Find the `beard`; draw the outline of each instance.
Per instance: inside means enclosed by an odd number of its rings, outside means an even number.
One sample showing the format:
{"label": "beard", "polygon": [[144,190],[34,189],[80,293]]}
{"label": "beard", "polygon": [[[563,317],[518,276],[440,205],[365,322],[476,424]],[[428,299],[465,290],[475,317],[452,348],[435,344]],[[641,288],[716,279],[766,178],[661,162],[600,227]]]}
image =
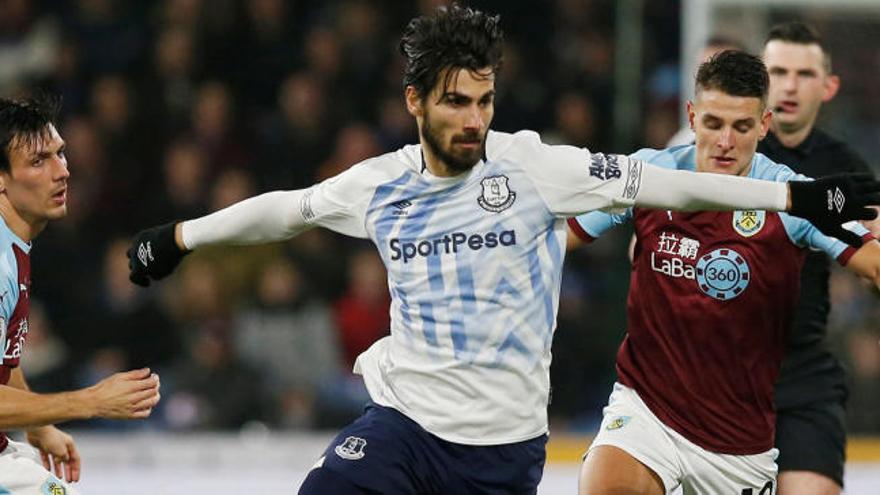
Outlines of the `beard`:
{"label": "beard", "polygon": [[429,116],[426,112],[423,126],[420,133],[425,143],[432,153],[444,163],[451,172],[456,173],[462,173],[471,170],[482,158],[484,154],[485,144],[485,133],[482,137],[477,133],[470,133],[454,136],[451,141],[451,145],[460,142],[474,142],[479,141],[480,145],[472,150],[461,150],[457,151],[444,149],[441,143],[441,139],[431,125]]}

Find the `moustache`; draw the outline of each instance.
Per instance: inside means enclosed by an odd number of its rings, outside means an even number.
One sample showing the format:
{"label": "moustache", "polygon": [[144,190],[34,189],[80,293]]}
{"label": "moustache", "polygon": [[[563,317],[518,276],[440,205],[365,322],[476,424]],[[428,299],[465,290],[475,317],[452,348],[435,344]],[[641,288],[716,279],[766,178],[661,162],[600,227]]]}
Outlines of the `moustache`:
{"label": "moustache", "polygon": [[453,137],[452,142],[455,143],[473,144],[477,144],[482,142],[482,138],[478,135],[467,135],[463,136],[457,136]]}

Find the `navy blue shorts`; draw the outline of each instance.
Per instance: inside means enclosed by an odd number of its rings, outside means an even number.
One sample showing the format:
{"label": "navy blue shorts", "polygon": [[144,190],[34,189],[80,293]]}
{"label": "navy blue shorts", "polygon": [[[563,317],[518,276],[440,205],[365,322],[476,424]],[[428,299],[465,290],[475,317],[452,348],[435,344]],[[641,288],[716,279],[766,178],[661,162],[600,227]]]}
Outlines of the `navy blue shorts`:
{"label": "navy blue shorts", "polygon": [[394,409],[370,404],[362,416],[341,431],[324,453],[323,468],[333,471],[364,490],[387,494],[535,494],[542,476],[546,453],[547,435],[517,443],[488,446],[475,446],[452,443],[430,434],[413,421]]}

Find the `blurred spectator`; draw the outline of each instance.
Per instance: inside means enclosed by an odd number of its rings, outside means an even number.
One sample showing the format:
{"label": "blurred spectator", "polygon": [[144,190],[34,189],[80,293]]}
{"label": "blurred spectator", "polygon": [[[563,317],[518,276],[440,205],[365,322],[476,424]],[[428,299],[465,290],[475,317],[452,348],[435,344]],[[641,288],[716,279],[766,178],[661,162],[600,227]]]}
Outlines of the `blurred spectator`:
{"label": "blurred spectator", "polygon": [[184,266],[179,277],[180,283],[171,302],[176,317],[181,326],[185,344],[183,353],[163,376],[163,419],[171,429],[225,429],[238,428],[250,421],[270,421],[274,409],[259,372],[239,359],[235,352],[231,333],[233,308],[212,263],[195,257]]}
{"label": "blurred spectator", "polygon": [[381,260],[373,250],[360,250],[351,256],[348,267],[348,285],[345,293],[334,305],[335,318],[344,354],[345,365],[350,371],[357,356],[371,346],[375,341],[389,333],[390,325],[390,297],[387,286],[387,274]]}
{"label": "blurred spectator", "polygon": [[562,95],[557,101],[555,108],[555,127],[542,135],[547,143],[567,144],[580,147],[590,147],[594,141],[595,129],[595,117],[593,104],[583,92],[569,92]]}
{"label": "blurred spectator", "polygon": [[305,71],[290,75],[283,81],[278,98],[278,112],[265,123],[261,130],[261,137],[255,169],[260,186],[266,189],[293,189],[306,187],[314,182],[315,172],[330,152],[332,140],[332,122],[328,122],[330,115],[328,110],[325,92],[317,78]]}
{"label": "blurred spectator", "polygon": [[207,182],[206,157],[201,151],[196,144],[190,141],[178,141],[171,144],[167,149],[162,168],[164,182],[163,189],[154,199],[153,212],[156,218],[165,219],[189,218],[193,215],[200,215],[206,213],[208,186]]}
{"label": "blurred spectator", "polygon": [[[850,356],[850,392],[847,410],[847,431],[854,433],[876,433],[880,430],[880,368],[880,329],[869,326],[854,332],[847,336],[847,350]],[[878,315],[874,314],[875,322]]]}
{"label": "blurred spectator", "polygon": [[211,81],[203,84],[199,87],[190,119],[190,124],[193,134],[193,138],[200,148],[204,161],[210,170],[217,170],[228,167],[242,167],[247,165],[251,162],[246,141],[242,136],[242,130],[233,125],[237,121],[234,109],[234,103],[228,87],[224,82]]}
{"label": "blurred spectator", "polygon": [[0,94],[8,95],[21,91],[28,82],[43,79],[48,75],[55,65],[60,43],[60,34],[56,23],[50,16],[39,16],[36,7],[36,3],[29,0],[7,0],[0,3]]}
{"label": "blurred spectator", "polygon": [[338,134],[332,154],[319,168],[317,172],[317,180],[323,180],[339,174],[354,165],[366,159],[381,153],[374,131],[370,126],[362,123],[353,123],[343,127]]}
{"label": "blurred spectator", "polygon": [[128,260],[126,256],[129,241],[125,238],[116,238],[110,241],[104,254],[103,285],[98,303],[93,312],[95,321],[92,332],[83,338],[90,342],[89,348],[111,346],[120,350],[124,356],[123,369],[147,367],[160,370],[174,360],[180,354],[181,340],[178,327],[154,298],[154,293],[137,289],[128,279]]}
{"label": "blurred spectator", "polygon": [[30,312],[28,320],[27,352],[23,354],[21,365],[31,389],[41,392],[49,392],[61,389],[66,390],[72,388],[70,377],[70,353],[65,343],[54,332],[53,324],[45,310],[43,303],[34,297],[30,301]]}
{"label": "blurred spectator", "polygon": [[153,63],[147,67],[147,72],[141,80],[142,84],[140,94],[149,95],[150,103],[145,109],[147,119],[152,125],[159,126],[156,130],[165,133],[164,137],[170,137],[185,128],[195,96],[197,74],[194,33],[182,27],[169,27],[162,30],[153,40]]}
{"label": "blurred spectator", "polygon": [[280,424],[287,427],[305,427],[314,425],[316,421],[315,399],[319,388],[335,381],[341,372],[340,355],[329,307],[308,290],[299,270],[290,260],[278,257],[266,264],[259,277],[254,300],[237,313],[234,335],[237,353],[245,363],[261,370],[270,384],[272,394],[280,399],[282,406]]}
{"label": "blurred spectator", "polygon": [[142,59],[148,40],[146,21],[147,17],[141,9],[146,5],[139,2],[127,2],[116,0],[76,0],[69,2],[61,2],[61,19],[66,33],[64,39],[76,39],[80,48],[81,60],[84,73],[91,75],[123,72],[137,65]]}

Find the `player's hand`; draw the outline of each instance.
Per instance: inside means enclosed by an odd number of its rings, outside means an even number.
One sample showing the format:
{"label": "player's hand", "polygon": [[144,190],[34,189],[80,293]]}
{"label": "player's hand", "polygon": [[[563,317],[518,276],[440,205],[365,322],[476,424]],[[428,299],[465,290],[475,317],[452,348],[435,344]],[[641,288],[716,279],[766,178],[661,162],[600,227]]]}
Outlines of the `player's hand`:
{"label": "player's hand", "polygon": [[789,181],[791,205],[789,213],[806,219],[826,235],[837,238],[857,248],[863,244],[860,236],[842,227],[844,223],[855,220],[874,220],[879,213],[869,205],[880,205],[880,182],[876,181],[871,174],[840,174],[820,178],[813,181]]}
{"label": "player's hand", "polygon": [[81,469],[81,459],[72,437],[68,434],[51,425],[31,429],[27,431],[27,439],[29,443],[39,450],[44,467],[49,471],[55,473],[56,477],[70,483],[79,481]]}
{"label": "player's hand", "polygon": [[172,272],[188,252],[180,249],[175,240],[175,231],[176,223],[170,223],[141,231],[134,236],[131,246],[127,252],[130,272],[129,279],[134,283],[144,287],[149,286],[151,280],[160,280]]}
{"label": "player's hand", "polygon": [[89,394],[88,399],[93,404],[95,416],[110,419],[140,419],[147,418],[160,400],[160,381],[158,375],[150,372],[149,368],[117,373],[84,390]]}

